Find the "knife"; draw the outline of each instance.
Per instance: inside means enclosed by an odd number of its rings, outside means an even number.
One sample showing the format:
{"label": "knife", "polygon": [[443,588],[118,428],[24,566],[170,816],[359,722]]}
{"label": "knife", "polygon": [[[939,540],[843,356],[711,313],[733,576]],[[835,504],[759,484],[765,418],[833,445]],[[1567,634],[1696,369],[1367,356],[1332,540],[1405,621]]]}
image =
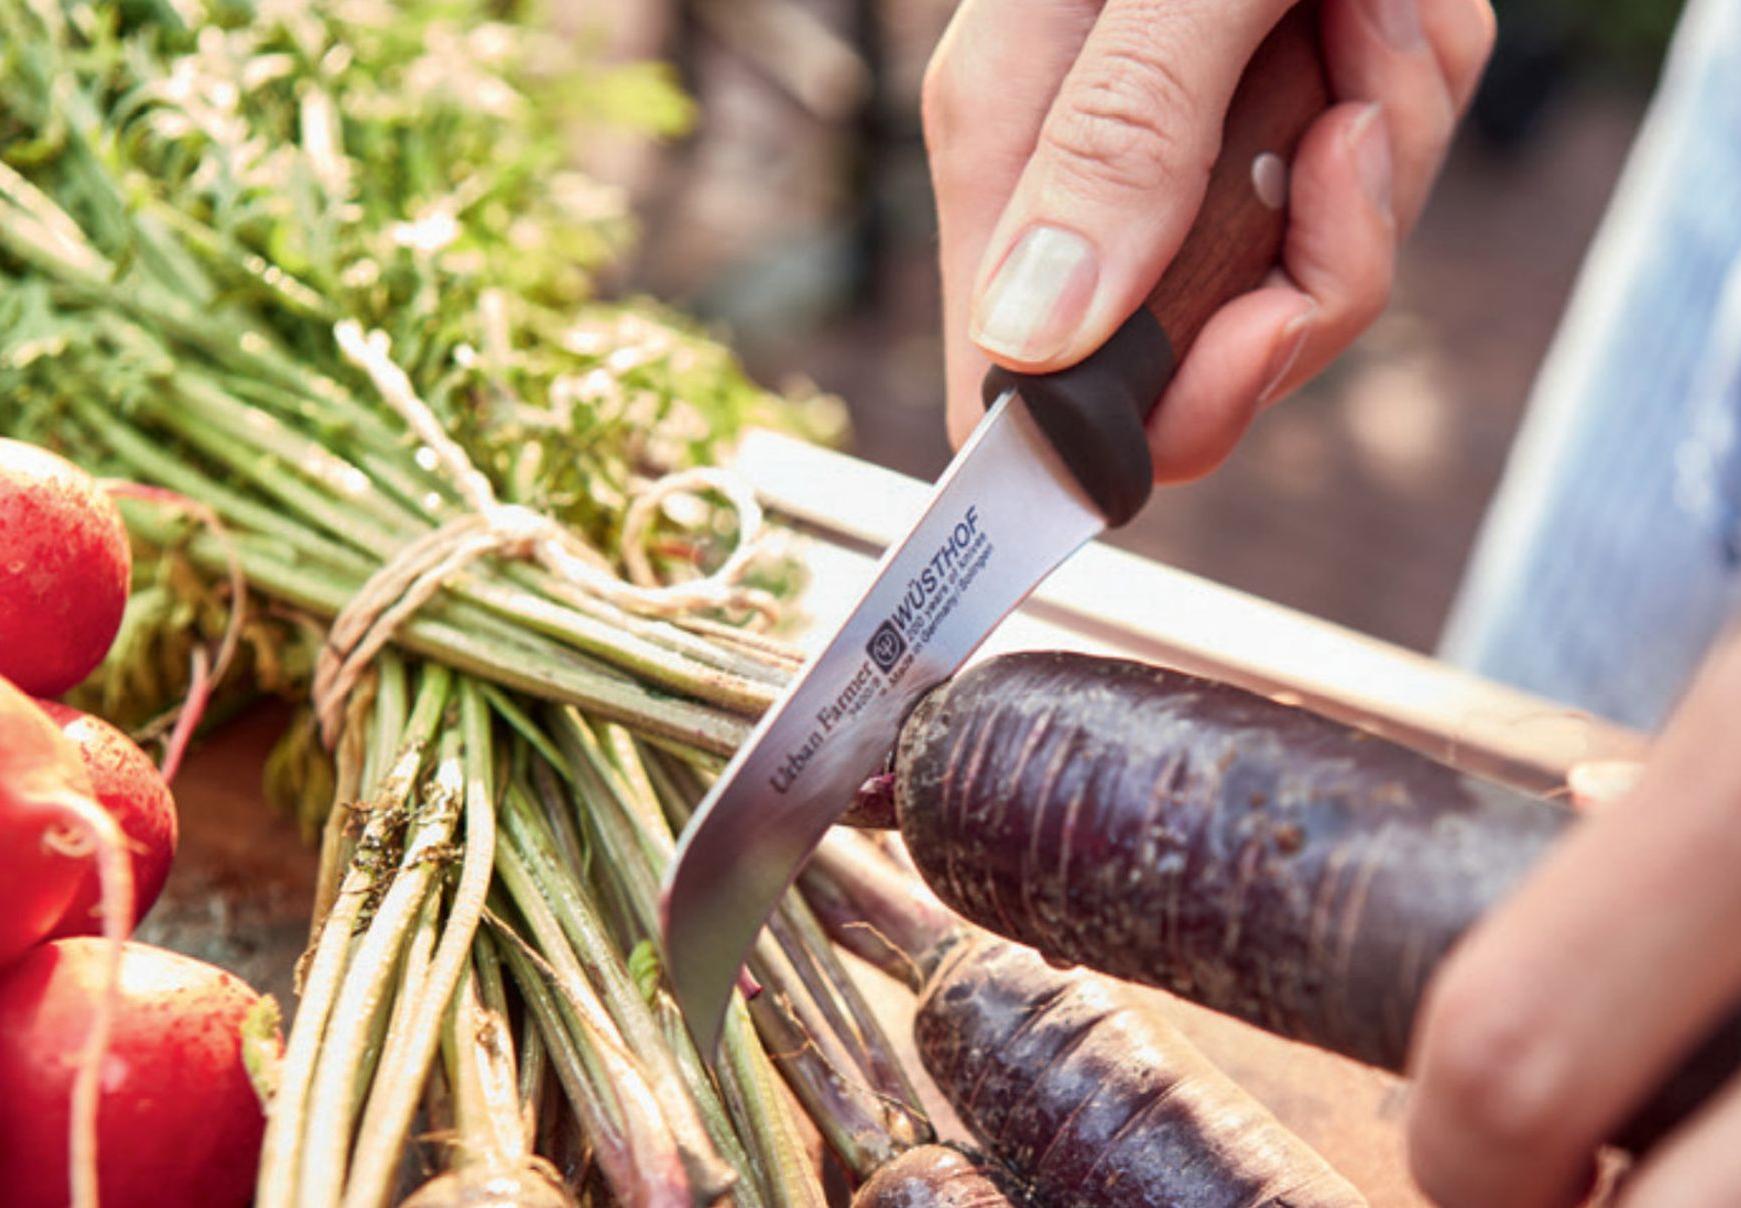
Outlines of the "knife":
{"label": "knife", "polygon": [[921,516],[880,561],[872,582],[842,626],[764,718],[715,783],[682,835],[662,893],[662,936],[666,973],[701,1053],[712,1055],[736,976],[761,927],[827,829],[851,804],[854,789],[882,763],[908,709],[926,690],[951,675],[1052,570],[1089,539],[1134,517],[1151,492],[1152,468],[1144,424],[1192,342],[1222,303],[1259,285],[1276,264],[1286,227],[1286,167],[1306,129],[1330,102],[1318,40],[1318,4],[1292,7],[1254,54],[1229,106],[1222,142],[1196,222],[1153,294],[1094,355],[1071,369],[1048,375],[1020,375],[996,367],[984,379],[988,412],[938,482]]}

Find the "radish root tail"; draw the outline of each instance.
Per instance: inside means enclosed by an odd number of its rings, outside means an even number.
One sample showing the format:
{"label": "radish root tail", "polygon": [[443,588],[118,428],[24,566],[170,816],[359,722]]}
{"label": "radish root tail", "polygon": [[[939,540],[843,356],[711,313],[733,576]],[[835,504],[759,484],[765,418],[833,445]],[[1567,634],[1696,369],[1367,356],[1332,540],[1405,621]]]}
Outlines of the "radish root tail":
{"label": "radish root tail", "polygon": [[124,945],[132,929],[133,878],[124,835],[110,814],[85,796],[71,795],[58,802],[70,825],[86,838],[97,868],[105,955],[102,986],[87,1037],[80,1055],[74,1081],[69,1122],[69,1162],[72,1208],[95,1208],[99,1205],[97,1140],[101,1069],[119,1004],[121,962]]}
{"label": "radish root tail", "polygon": [[205,646],[195,648],[190,658],[190,684],[182,702],[144,727],[145,733],[154,734],[165,728],[169,729],[158,770],[166,784],[172,784],[194,733],[202,719],[214,686],[224,678],[238,650],[248,607],[247,581],[239,551],[226,526],[212,507],[169,489],[122,479],[106,478],[97,480],[112,499],[127,498],[171,506],[186,511],[211,531],[225,559],[231,607],[214,657]]}

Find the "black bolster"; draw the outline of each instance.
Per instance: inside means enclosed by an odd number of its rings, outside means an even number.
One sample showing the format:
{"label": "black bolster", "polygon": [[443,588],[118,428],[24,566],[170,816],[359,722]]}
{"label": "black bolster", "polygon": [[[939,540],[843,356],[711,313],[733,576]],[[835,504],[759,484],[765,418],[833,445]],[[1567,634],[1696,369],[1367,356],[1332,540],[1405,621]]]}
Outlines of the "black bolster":
{"label": "black bolster", "polygon": [[1114,528],[1127,522],[1140,510],[1152,490],[1153,468],[1143,423],[1175,370],[1174,356],[1166,333],[1145,307],[1137,311],[1088,359],[1068,369],[1048,374],[1026,376],[994,365],[983,382],[984,401],[988,407],[1008,389],[1015,389],[1026,402],[1032,415],[1079,483]]}

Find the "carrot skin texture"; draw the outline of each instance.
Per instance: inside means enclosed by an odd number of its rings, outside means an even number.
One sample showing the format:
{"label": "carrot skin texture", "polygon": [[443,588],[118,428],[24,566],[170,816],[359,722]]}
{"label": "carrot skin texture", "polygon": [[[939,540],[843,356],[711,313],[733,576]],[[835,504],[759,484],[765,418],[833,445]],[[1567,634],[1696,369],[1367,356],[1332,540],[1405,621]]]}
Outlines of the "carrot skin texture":
{"label": "carrot skin texture", "polygon": [[[1567,806],[1468,776],[1391,742],[1237,688],[1143,664],[1049,651],[1005,656],[980,663],[920,702],[899,737],[896,792],[902,832],[922,874],[943,901],[973,921],[1059,960],[1156,986],[1282,1035],[1402,1073],[1416,1011],[1433,971],[1468,927],[1506,896],[1578,818]],[[1648,1148],[1741,1065],[1741,1014],[1721,1022],[1668,1083],[1613,1139],[1636,1153]]]}
{"label": "carrot skin texture", "polygon": [[926,1145],[912,1148],[885,1163],[860,1188],[852,1199],[852,1208],[1003,1208],[1030,1203],[1013,1179],[993,1162],[977,1159],[945,1145]]}
{"label": "carrot skin texture", "polygon": [[1029,1181],[1038,1202],[1070,1208],[1238,1208],[1267,1204],[1304,1208],[1342,1208],[1365,1204],[1365,1199],[1318,1155],[1212,1064],[1176,1028],[1125,1000],[1116,986],[1083,971],[1059,971],[1030,950],[991,938],[961,936],[939,956],[920,1003],[913,1030],[920,1056],[935,1082],[986,1147]]}
{"label": "carrot skin texture", "polygon": [[[1118,983],[1084,972],[1055,970],[1031,950],[961,926],[912,873],[862,835],[836,831],[822,844],[804,878],[813,901],[827,897],[825,916],[834,938],[909,985],[920,998],[913,1033],[922,1062],[961,1117],[1039,1204],[1097,1202],[1104,1193],[1115,1204],[1219,1204],[1256,1184],[1258,1197],[1230,1200],[1243,1206],[1268,1200],[1277,1185],[1301,1189],[1286,1201],[1303,1205],[1363,1203],[1323,1160],[1206,1060],[1183,1035],[1159,1018],[1126,1010]],[[1085,1170],[1071,1161],[1102,1159]]]}
{"label": "carrot skin texture", "polygon": [[[188,957],[128,941],[120,967],[122,1004],[107,1050],[99,1115],[99,1182],[103,1208],[222,1208],[250,1203],[264,1117],[240,1056],[242,1020],[258,998],[239,978]],[[0,1185],[9,1208],[63,1205],[67,1197],[65,1150],[74,1059],[100,991],[103,940],[81,937],[42,944],[0,974]]]}
{"label": "carrot skin texture", "polygon": [[1436,962],[1476,917],[1511,888],[1574,818],[1564,807],[1473,780],[1391,743],[1228,686],[1140,664],[1063,654],[1032,654],[983,662],[928,698],[903,732],[898,768],[902,829],[920,869],[946,902],[975,921],[1059,959],[1155,985],[1271,1030],[1389,1068],[1402,1068],[1415,1009]]}

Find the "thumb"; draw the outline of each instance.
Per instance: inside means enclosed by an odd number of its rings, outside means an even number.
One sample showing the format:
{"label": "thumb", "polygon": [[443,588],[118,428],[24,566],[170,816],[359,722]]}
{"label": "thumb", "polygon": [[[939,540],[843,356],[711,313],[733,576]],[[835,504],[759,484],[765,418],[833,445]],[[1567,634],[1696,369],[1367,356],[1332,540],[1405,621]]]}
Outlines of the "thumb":
{"label": "thumb", "polygon": [[993,233],[976,284],[969,335],[989,356],[1009,367],[1038,373],[1068,367],[1095,351],[1151,292],[1193,224],[1217,153],[1227,108],[1248,60],[1292,0],[1108,0],[1045,118],[1036,147]]}

